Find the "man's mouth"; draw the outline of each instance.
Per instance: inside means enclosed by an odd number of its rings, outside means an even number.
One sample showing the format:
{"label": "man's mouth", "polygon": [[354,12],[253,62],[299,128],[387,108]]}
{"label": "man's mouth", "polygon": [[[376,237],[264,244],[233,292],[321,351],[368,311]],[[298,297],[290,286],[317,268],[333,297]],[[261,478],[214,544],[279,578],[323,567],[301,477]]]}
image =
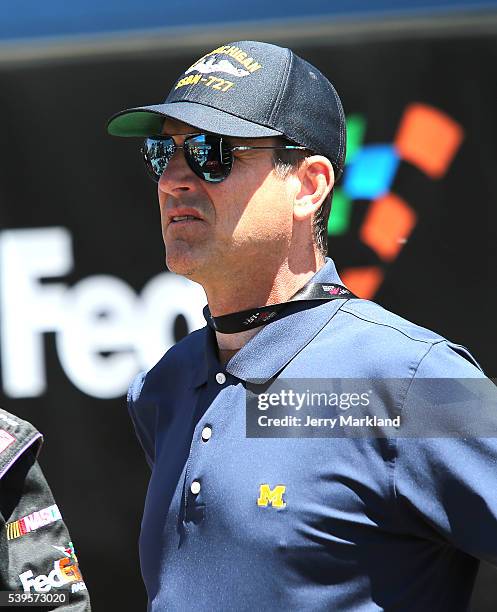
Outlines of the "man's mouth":
{"label": "man's mouth", "polygon": [[172,218],[171,222],[174,223],[182,221],[187,221],[191,220],[195,221],[199,221],[201,220],[197,217],[189,215],[186,215],[182,216],[178,216],[172,217]]}

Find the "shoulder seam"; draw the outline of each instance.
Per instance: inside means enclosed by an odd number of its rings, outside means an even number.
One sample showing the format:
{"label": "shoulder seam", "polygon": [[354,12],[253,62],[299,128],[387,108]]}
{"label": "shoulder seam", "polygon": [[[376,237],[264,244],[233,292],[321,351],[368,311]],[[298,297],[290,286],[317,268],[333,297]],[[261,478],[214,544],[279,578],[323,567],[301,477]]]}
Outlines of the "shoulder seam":
{"label": "shoulder seam", "polygon": [[372,324],[381,326],[389,328],[397,332],[414,341],[429,344],[432,346],[441,342],[447,341],[446,339],[440,336],[432,339],[423,339],[414,337],[405,332],[405,331],[391,325],[363,317],[352,311],[348,310],[344,307],[341,308],[341,311],[351,315],[359,319]]}

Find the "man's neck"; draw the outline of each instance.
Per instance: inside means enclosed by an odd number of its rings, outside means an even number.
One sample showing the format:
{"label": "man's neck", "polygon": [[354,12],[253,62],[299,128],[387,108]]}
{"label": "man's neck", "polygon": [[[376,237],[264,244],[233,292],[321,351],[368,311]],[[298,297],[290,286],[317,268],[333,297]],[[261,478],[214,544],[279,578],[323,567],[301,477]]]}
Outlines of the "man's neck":
{"label": "man's neck", "polygon": [[[209,288],[205,287],[210,311],[213,316],[220,316],[249,309],[288,301],[324,264],[324,259],[321,259],[304,271],[292,272],[288,266],[280,267],[272,279],[254,275],[243,278],[238,275],[236,284],[209,292]],[[220,357],[223,363],[232,357],[234,353],[245,345],[263,327],[259,327],[251,330],[231,334],[215,333],[220,351]]]}

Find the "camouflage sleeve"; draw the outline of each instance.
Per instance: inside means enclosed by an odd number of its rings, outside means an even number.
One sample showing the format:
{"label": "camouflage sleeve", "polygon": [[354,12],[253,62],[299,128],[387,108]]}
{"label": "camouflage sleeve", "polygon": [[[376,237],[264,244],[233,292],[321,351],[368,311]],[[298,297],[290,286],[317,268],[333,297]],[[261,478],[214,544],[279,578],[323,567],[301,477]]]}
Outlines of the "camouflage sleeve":
{"label": "camouflage sleeve", "polygon": [[13,592],[68,593],[70,602],[57,607],[51,606],[43,609],[77,612],[86,612],[91,611],[88,592],[80,570],[72,541],[64,523],[49,486],[36,459],[36,445],[32,445],[24,451],[0,478],[0,519],[1,523],[0,550],[0,590]]}

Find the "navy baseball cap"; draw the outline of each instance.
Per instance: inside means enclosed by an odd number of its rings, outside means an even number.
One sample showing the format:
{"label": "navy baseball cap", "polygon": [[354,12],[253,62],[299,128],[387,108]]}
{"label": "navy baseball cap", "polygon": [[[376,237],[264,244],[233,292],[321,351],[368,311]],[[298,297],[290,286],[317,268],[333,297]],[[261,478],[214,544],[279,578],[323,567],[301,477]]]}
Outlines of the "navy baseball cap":
{"label": "navy baseball cap", "polygon": [[108,134],[119,136],[153,136],[161,133],[164,119],[170,117],[187,123],[200,130],[227,136],[252,138],[282,136],[318,154],[324,155],[332,162],[337,180],[343,171],[346,145],[346,128],[344,112],[337,92],[328,79],[315,67],[295,54],[290,49],[255,41],[239,41],[220,46],[202,57],[193,64],[177,79],[164,103],[127,109],[115,114],[107,123]]}

